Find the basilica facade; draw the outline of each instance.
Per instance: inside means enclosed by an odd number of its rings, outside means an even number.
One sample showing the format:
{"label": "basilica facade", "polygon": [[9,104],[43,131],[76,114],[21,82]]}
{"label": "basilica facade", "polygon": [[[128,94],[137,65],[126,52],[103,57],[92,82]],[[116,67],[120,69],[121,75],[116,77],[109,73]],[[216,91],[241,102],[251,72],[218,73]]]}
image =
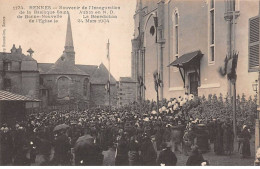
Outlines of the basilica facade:
{"label": "basilica facade", "polygon": [[[158,90],[160,99],[177,97],[186,93],[190,93],[201,96],[211,94],[232,94],[232,86],[230,81],[219,73],[221,68],[225,67],[225,59],[228,54],[235,52],[239,53],[237,65],[237,79],[236,83],[237,95],[243,93],[247,96],[254,95],[255,93],[252,88],[252,83],[258,79],[257,73],[251,71],[255,66],[259,65],[259,32],[259,21],[258,12],[259,0],[248,1],[236,0],[228,0],[224,1],[212,0],[181,1],[177,0],[138,0],[136,6],[136,11],[134,17],[135,24],[134,33],[134,37],[132,41],[132,78],[137,81],[139,78],[143,79],[145,87],[137,88],[140,92],[143,99],[150,99],[156,100],[156,94],[154,82],[154,72],[158,73],[160,78],[161,83]],[[253,18],[255,23],[251,22]],[[252,41],[255,43],[248,44]],[[252,33],[252,37],[248,35]]]}

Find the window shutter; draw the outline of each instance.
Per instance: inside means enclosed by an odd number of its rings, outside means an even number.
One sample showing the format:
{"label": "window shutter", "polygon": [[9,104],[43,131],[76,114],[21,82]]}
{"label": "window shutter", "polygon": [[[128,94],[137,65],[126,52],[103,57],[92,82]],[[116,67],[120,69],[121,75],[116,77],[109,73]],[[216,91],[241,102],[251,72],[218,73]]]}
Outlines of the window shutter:
{"label": "window shutter", "polygon": [[258,71],[259,67],[259,16],[257,16],[249,19],[249,70],[247,71],[251,72],[255,72]]}

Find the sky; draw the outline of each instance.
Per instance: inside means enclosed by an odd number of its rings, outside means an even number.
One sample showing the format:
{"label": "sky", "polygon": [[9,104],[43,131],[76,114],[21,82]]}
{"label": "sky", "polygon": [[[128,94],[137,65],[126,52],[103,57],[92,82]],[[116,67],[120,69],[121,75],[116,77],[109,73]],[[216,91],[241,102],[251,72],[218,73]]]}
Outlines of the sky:
{"label": "sky", "polygon": [[[82,19],[82,15],[79,14],[79,10],[69,10],[71,21],[74,46],[76,60],[76,64],[94,65],[98,65],[102,62],[108,67],[107,53],[106,44],[109,38],[110,44],[111,72],[116,79],[123,76],[131,76],[131,39],[133,38],[134,28],[134,21],[133,16],[135,12],[136,0],[29,0],[25,1],[17,0],[8,1],[4,0],[0,0],[0,50],[2,52],[4,43],[3,36],[5,36],[5,44],[6,52],[10,52],[13,44],[15,44],[17,48],[20,44],[24,54],[27,54],[27,50],[31,47],[34,51],[33,58],[37,60],[40,63],[54,63],[62,54],[64,49],[67,23],[67,14],[63,14],[61,19],[56,23],[29,23],[29,19],[18,19],[19,10],[17,10],[17,6],[21,6],[25,9],[27,9],[31,6],[41,6],[41,5],[54,7],[59,6],[89,6],[104,7],[113,6],[120,7],[120,10],[114,11],[118,19],[112,19],[108,24],[100,23],[79,23],[77,19]],[[2,26],[4,19],[5,21],[5,27]]]}

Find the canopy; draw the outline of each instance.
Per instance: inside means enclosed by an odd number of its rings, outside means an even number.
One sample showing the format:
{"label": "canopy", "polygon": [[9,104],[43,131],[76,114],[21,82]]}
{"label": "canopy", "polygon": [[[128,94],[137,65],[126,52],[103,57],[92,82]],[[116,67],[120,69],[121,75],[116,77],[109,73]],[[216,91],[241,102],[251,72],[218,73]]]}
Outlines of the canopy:
{"label": "canopy", "polygon": [[181,56],[174,61],[170,64],[169,63],[168,68],[169,66],[184,67],[190,63],[191,63],[195,62],[200,61],[200,60],[203,55],[200,50],[198,50],[193,52],[187,53]]}
{"label": "canopy", "polygon": [[40,100],[35,99],[25,96],[17,94],[2,90],[0,90],[0,101],[21,101],[36,102],[40,102]]}

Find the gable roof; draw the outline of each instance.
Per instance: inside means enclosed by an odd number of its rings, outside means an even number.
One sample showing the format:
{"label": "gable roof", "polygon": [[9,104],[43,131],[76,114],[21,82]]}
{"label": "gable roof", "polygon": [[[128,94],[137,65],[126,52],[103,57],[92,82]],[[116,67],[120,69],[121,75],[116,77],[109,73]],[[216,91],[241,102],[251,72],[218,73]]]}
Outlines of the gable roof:
{"label": "gable roof", "polygon": [[[109,79],[109,72],[108,70],[102,62],[99,66],[100,67],[97,67],[94,73],[90,78],[90,82],[93,84],[107,84],[107,82]],[[110,84],[116,84],[116,80],[115,79],[112,75],[111,73],[110,76]]]}
{"label": "gable roof", "polygon": [[52,63],[38,63],[38,69],[40,73],[40,74],[44,74],[55,64]]}
{"label": "gable roof", "polygon": [[61,57],[51,66],[47,72],[43,72],[42,74],[58,74],[75,75],[89,75],[75,66],[75,64],[71,62],[71,61],[68,57],[66,53],[63,53]]}
{"label": "gable roof", "polygon": [[76,67],[88,74],[90,75],[94,75],[93,74],[96,70],[98,67],[97,65],[78,65],[77,63]]}
{"label": "gable roof", "polygon": [[[109,71],[108,70],[102,62],[100,65],[101,66],[93,65],[75,65],[75,67],[76,67],[82,71],[86,74],[90,75],[90,82],[93,84],[107,84],[108,79],[109,75]],[[47,72],[55,65],[52,63],[38,63],[38,66],[40,74],[48,74]],[[111,73],[111,84],[116,84],[116,80]]]}

